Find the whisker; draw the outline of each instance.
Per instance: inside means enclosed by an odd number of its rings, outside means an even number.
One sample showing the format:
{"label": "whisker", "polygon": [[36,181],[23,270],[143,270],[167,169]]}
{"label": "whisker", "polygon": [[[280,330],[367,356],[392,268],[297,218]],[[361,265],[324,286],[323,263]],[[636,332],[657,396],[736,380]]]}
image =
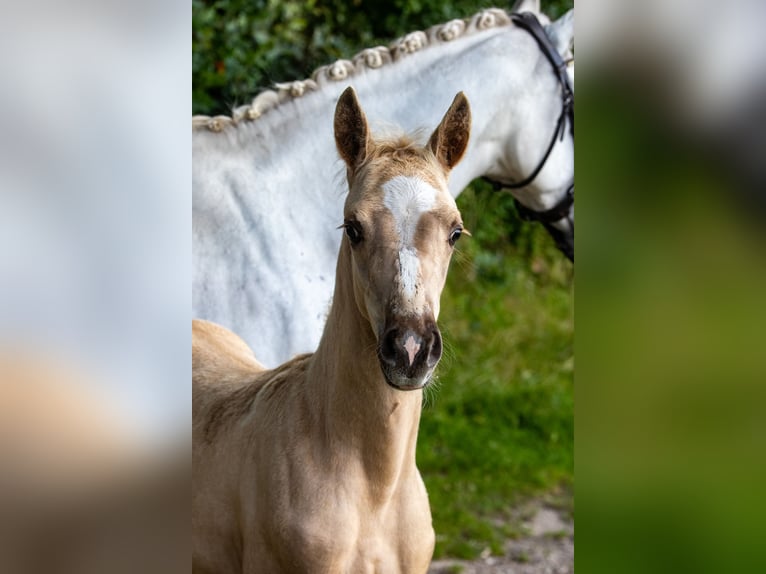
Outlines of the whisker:
{"label": "whisker", "polygon": [[429,408],[435,404],[436,395],[437,396],[441,386],[441,382],[438,376],[434,375],[429,383],[423,390],[423,409]]}
{"label": "whisker", "polygon": [[466,275],[472,275],[475,271],[476,267],[474,262],[472,258],[468,254],[463,251],[459,250],[455,250],[453,254],[453,259],[458,266],[464,271]]}

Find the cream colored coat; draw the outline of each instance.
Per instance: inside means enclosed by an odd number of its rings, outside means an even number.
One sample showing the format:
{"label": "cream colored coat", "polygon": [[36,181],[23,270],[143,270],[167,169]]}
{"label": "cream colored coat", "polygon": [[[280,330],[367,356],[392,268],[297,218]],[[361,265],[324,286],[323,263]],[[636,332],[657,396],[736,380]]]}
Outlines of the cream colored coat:
{"label": "cream colored coat", "polygon": [[459,94],[424,149],[405,139],[378,145],[368,134],[367,121],[351,88],[340,97],[335,120],[336,144],[347,165],[350,188],[344,211],[346,235],[340,245],[333,303],[319,347],[313,355],[301,355],[274,370],[265,370],[242,340],[225,328],[203,321],[193,321],[193,496],[192,501],[193,573],[426,573],[433,552],[434,534],[426,489],[414,461],[423,390],[441,355],[441,337],[436,326],[439,302],[454,244],[463,230],[459,212],[448,190],[446,176],[464,153],[470,129],[470,109],[463,93]]}

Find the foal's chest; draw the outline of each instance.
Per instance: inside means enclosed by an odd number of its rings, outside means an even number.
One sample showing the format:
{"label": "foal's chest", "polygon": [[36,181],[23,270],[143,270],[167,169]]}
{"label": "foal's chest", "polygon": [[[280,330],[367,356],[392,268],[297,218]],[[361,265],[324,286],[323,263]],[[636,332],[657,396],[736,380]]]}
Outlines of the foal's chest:
{"label": "foal's chest", "polygon": [[418,532],[401,532],[397,535],[391,531],[371,532],[366,533],[356,532],[354,527],[343,527],[340,532],[325,532],[321,535],[303,530],[303,534],[297,537],[306,544],[294,557],[301,556],[299,571],[323,573],[374,574],[425,574],[433,552],[433,532],[430,523]]}
{"label": "foal's chest", "polygon": [[374,511],[357,507],[347,498],[338,498],[299,512],[292,513],[289,519],[277,519],[282,525],[271,531],[279,532],[280,561],[286,571],[337,574],[425,574],[433,553],[434,537],[427,497],[424,490],[395,497],[385,508]]}

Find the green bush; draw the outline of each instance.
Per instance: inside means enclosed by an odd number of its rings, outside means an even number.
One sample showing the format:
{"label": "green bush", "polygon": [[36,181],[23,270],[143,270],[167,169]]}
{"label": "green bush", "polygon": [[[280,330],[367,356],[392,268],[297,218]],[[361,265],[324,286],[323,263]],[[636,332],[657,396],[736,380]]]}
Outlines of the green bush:
{"label": "green bush", "polygon": [[[258,92],[276,82],[307,78],[315,68],[341,58],[347,58],[364,48],[380,44],[386,45],[396,38],[416,29],[420,29],[455,18],[468,16],[484,8],[498,3],[473,0],[459,0],[449,3],[438,0],[394,0],[386,3],[375,0],[299,0],[192,0],[192,28],[193,80],[192,109],[194,114],[228,114],[234,106],[249,102]],[[564,12],[573,2],[560,2],[545,3],[545,12],[553,16]]]}

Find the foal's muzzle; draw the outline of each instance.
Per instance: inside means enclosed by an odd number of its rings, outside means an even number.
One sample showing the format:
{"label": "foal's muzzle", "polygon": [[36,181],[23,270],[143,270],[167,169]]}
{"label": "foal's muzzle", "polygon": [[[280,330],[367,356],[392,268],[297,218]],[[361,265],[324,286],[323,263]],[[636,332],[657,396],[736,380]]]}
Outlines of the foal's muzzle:
{"label": "foal's muzzle", "polygon": [[442,341],[440,332],[432,318],[413,321],[398,321],[385,329],[383,335],[379,340],[378,354],[382,370],[387,382],[392,386],[400,390],[413,390],[421,388],[427,384],[434,369],[442,355]]}

